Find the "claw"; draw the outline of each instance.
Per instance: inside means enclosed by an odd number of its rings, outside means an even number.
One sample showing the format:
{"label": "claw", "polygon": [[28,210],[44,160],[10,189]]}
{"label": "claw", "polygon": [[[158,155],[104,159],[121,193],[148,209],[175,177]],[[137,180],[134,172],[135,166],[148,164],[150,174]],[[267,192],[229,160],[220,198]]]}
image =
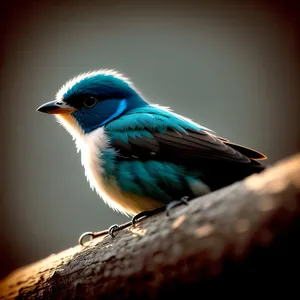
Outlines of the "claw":
{"label": "claw", "polygon": [[175,200],[169,203],[166,207],[166,213],[168,217],[170,216],[170,212],[173,208],[182,204],[187,205],[188,205],[188,201],[189,197],[185,196],[183,197],[179,200]]}
{"label": "claw", "polygon": [[81,246],[84,246],[84,241],[88,236],[89,240],[92,240],[94,237],[94,233],[92,232],[86,232],[84,233],[79,237],[79,241],[78,241]]}
{"label": "claw", "polygon": [[159,207],[153,210],[147,211],[149,210],[143,211],[137,214],[133,217],[131,221],[131,225],[135,225],[137,221],[138,221],[142,218],[145,217],[149,217],[161,212],[163,212],[165,210],[165,206],[160,206],[162,207]]}
{"label": "claw", "polygon": [[182,204],[188,205],[188,201],[189,197],[187,196],[185,196],[181,198],[180,202],[184,203]]}
{"label": "claw", "polygon": [[137,221],[143,217],[146,217],[151,215],[151,211],[143,211],[139,213],[134,216],[131,221],[133,226],[135,225]]}
{"label": "claw", "polygon": [[108,234],[113,238],[115,237],[114,233],[119,227],[119,225],[115,224],[111,226],[110,226],[108,230]]}

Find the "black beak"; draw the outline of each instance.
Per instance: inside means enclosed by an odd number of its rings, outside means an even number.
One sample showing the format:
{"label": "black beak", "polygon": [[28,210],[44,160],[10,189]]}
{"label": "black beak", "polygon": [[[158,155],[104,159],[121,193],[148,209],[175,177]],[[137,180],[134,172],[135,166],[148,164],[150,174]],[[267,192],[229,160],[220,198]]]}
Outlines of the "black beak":
{"label": "black beak", "polygon": [[55,101],[51,101],[40,106],[37,110],[39,112],[51,114],[68,114],[75,110],[74,109],[74,108],[64,103]]}

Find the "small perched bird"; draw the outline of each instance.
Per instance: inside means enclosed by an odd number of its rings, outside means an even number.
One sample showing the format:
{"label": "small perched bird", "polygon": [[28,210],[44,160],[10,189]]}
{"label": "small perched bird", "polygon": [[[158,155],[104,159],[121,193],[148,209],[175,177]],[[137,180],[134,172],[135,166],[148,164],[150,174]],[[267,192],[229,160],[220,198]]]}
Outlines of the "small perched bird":
{"label": "small perched bird", "polygon": [[139,216],[146,212],[153,211],[163,206],[169,209],[181,202],[186,202],[186,196],[190,199],[216,190],[243,179],[251,174],[261,172],[265,168],[259,161],[267,158],[264,154],[246,147],[233,143],[226,139],[215,135],[213,131],[171,111],[170,109],[149,103],[135,87],[131,81],[121,74],[113,70],[103,69],[96,71],[81,74],[65,83],[58,92],[54,101],[46,103],[39,107],[37,111],[55,115],[58,121],[72,135],[81,154],[81,160],[87,178],[90,184],[109,206],[115,210],[128,216]]}

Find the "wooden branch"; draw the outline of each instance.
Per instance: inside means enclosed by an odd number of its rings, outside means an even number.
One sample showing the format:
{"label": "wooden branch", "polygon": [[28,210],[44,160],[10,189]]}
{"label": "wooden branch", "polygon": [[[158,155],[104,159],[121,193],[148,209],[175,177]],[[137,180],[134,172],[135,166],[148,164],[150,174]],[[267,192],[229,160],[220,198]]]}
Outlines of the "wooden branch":
{"label": "wooden branch", "polygon": [[238,296],[242,298],[246,295],[260,295],[262,291],[267,292],[269,296],[283,290],[286,296],[290,293],[298,291],[299,250],[300,228],[300,153],[277,164],[260,174],[251,176],[230,186],[200,198],[191,201],[189,205],[175,208],[171,218],[162,213],[141,221],[138,225],[119,231],[114,239],[109,236],[101,237],[89,242],[87,246],[76,246],[60,253],[48,257],[31,265],[15,270],[0,283],[0,299],[96,299],[155,299],[187,297],[191,296],[200,298],[209,292],[210,298],[219,293],[226,296]]}

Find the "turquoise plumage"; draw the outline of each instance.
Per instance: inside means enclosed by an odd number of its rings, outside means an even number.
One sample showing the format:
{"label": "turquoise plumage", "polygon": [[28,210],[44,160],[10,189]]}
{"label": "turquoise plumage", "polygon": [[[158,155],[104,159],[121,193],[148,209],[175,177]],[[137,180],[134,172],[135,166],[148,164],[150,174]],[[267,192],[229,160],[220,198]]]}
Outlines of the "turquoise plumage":
{"label": "turquoise plumage", "polygon": [[[174,163],[166,162],[160,162],[155,160],[141,161],[137,159],[130,161],[117,159],[118,154],[110,149],[102,149],[101,153],[104,163],[105,177],[114,176],[120,188],[127,192],[140,195],[145,195],[162,201],[166,203],[171,201],[174,194],[179,195],[189,194],[188,187],[190,182],[201,176],[201,172],[197,170],[188,169]],[[154,138],[153,133],[157,132],[163,134],[169,129],[182,133],[187,133],[186,129],[193,130],[201,130],[204,128],[177,117],[168,111],[150,106],[132,110],[105,126],[105,131],[112,145],[117,139],[128,144],[128,137],[135,139],[139,139],[143,137]]]}
{"label": "turquoise plumage", "polygon": [[130,80],[117,72],[110,70],[100,70],[95,72],[84,73],[68,81],[59,91],[56,96],[56,100],[45,104],[38,108],[38,111],[55,115],[57,119],[75,139],[78,150],[81,151],[81,159],[88,180],[90,184],[109,206],[118,211],[127,215],[133,215],[165,205],[169,208],[177,201],[186,196],[192,198],[216,190],[255,173],[263,171],[264,167],[259,161],[267,158],[262,153],[240,145],[235,144],[223,138],[216,136],[213,131],[169,110],[158,105],[150,104],[134,86]]}

